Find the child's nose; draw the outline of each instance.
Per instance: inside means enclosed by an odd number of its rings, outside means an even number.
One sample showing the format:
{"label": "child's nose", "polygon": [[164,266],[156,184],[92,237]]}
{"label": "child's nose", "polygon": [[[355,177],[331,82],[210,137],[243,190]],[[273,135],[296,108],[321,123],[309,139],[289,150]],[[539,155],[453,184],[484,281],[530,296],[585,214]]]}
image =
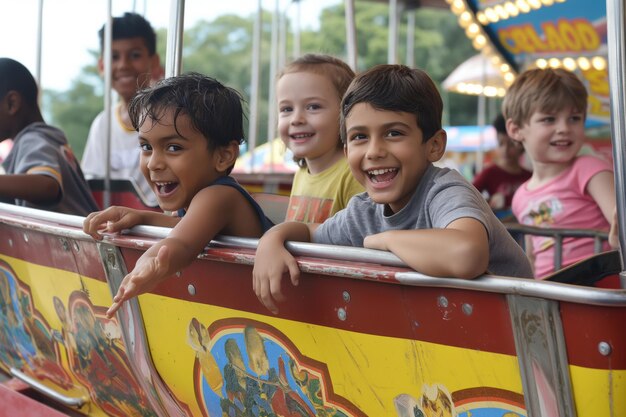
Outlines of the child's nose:
{"label": "child's nose", "polygon": [[569,120],[568,120],[564,118],[560,118],[557,122],[557,132],[566,132],[569,128]]}
{"label": "child's nose", "polygon": [[154,150],[148,158],[147,166],[149,170],[153,171],[158,170],[163,168],[164,164],[164,160],[160,153],[158,152],[154,152]]}
{"label": "child's nose", "polygon": [[375,138],[371,138],[368,144],[366,156],[369,159],[378,159],[383,157],[386,155],[386,151],[385,144],[384,140],[380,140]]}
{"label": "child's nose", "polygon": [[305,119],[303,110],[295,109],[292,114],[291,124],[296,125],[300,125],[305,123]]}
{"label": "child's nose", "polygon": [[129,57],[123,54],[122,54],[115,60],[115,64],[119,67],[125,67],[129,65],[130,61]]}

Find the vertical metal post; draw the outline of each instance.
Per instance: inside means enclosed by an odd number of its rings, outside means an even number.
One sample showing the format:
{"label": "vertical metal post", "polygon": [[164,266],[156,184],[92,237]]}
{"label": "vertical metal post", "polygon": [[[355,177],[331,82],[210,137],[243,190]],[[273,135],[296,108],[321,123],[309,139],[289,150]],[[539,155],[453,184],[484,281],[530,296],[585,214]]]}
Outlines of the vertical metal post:
{"label": "vertical metal post", "polygon": [[283,68],[285,65],[287,57],[287,53],[286,49],[287,43],[287,22],[286,11],[277,10],[279,15],[278,19],[279,25],[278,51],[278,63],[277,68]]}
{"label": "vertical metal post", "polygon": [[258,113],[260,90],[259,92],[260,80],[260,60],[261,38],[262,16],[262,0],[258,0],[257,14],[253,25],[252,44],[252,57],[251,80],[250,107],[249,124],[248,135],[249,133],[248,144],[248,151],[250,154],[250,171],[254,170],[254,154],[257,142],[258,126]]}
{"label": "vertical metal post", "polygon": [[[482,90],[478,98],[478,108],[477,123],[479,127],[479,145],[476,154],[476,172],[480,172],[483,168],[484,160],[484,133],[486,122],[486,102],[487,98]],[[488,62],[484,54],[481,58],[482,68],[481,83],[483,90],[487,83],[487,79],[486,75]]]}
{"label": "vertical metal post", "polygon": [[42,44],[43,22],[43,6],[44,0],[39,0],[38,5],[37,35],[36,58],[36,67],[35,76],[40,93],[42,89],[42,83],[41,85],[42,77]]}
{"label": "vertical metal post", "polygon": [[171,0],[170,7],[170,16],[169,25],[167,33],[166,58],[165,73],[166,78],[180,74],[182,67],[182,48],[184,25],[184,14],[185,0]]}
{"label": "vertical metal post", "polygon": [[356,72],[357,66],[357,51],[356,36],[355,15],[354,0],[344,0],[345,11],[346,29],[347,60],[348,65]]}
{"label": "vertical metal post", "polygon": [[525,405],[529,416],[556,417],[577,417],[573,395],[565,339],[559,309],[559,302],[510,294],[506,296],[509,309],[524,396]]}
{"label": "vertical metal post", "polygon": [[625,14],[624,0],[606,0],[607,19],[608,69],[609,73],[611,112],[611,125],[613,149],[614,169],[616,196],[616,202],[619,224],[619,235],[622,269],[620,276],[621,287],[626,289],[626,271],[624,271],[624,265],[626,246],[626,192],[625,187],[626,163],[625,150],[626,130],[626,120],[624,116],[626,112],[626,96],[625,85],[626,81],[625,22]]}
{"label": "vertical metal post", "polygon": [[109,207],[111,202],[111,171],[110,167],[111,153],[111,142],[112,120],[111,116],[112,106],[111,88],[112,84],[112,0],[107,0],[106,18],[104,34],[103,66],[104,76],[104,120],[106,144],[105,148],[104,163],[105,168],[103,200],[103,208]]}
{"label": "vertical metal post", "polygon": [[278,70],[278,38],[279,12],[279,0],[276,0],[274,12],[272,16],[271,48],[270,59],[269,92],[268,109],[268,115],[267,138],[270,155],[270,166],[273,167],[273,144],[276,133],[276,96],[275,91],[276,77]]}
{"label": "vertical metal post", "polygon": [[398,34],[398,0],[389,0],[389,13],[388,36],[388,64],[397,64]]}
{"label": "vertical metal post", "polygon": [[412,68],[415,66],[415,26],[416,18],[415,13],[417,12],[413,9],[407,11],[407,34],[406,43],[406,65]]}
{"label": "vertical metal post", "polygon": [[300,35],[301,34],[300,19],[301,9],[300,0],[293,0],[295,4],[295,16],[293,26],[293,60],[297,59],[300,55],[301,40]]}

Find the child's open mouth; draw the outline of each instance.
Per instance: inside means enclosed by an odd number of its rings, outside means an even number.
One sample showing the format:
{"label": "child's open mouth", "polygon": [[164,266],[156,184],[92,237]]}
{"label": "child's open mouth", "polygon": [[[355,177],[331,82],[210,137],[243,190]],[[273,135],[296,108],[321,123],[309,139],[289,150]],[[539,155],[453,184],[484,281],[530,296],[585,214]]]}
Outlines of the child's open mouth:
{"label": "child's open mouth", "polygon": [[156,186],[157,190],[157,194],[160,196],[165,196],[169,195],[174,192],[177,188],[179,183],[175,182],[156,182],[154,183]]}
{"label": "child's open mouth", "polygon": [[572,145],[572,141],[568,140],[559,140],[550,142],[551,147],[552,146],[559,147],[567,147]]}
{"label": "child's open mouth", "polygon": [[297,133],[299,134],[294,134],[290,135],[290,139],[295,142],[300,142],[305,141],[309,139],[314,136],[314,133]]}
{"label": "child's open mouth", "polygon": [[371,182],[375,184],[382,184],[387,183],[394,179],[397,174],[398,170],[397,168],[386,168],[382,169],[378,169],[368,170],[367,174]]}

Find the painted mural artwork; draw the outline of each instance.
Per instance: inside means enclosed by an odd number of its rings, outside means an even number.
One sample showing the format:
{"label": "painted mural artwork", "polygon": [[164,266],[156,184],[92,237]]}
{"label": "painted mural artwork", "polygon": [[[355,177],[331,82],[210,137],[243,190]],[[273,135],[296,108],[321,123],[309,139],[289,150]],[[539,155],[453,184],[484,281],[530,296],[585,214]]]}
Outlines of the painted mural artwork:
{"label": "painted mural artwork", "polygon": [[20,280],[8,264],[0,260],[0,364],[18,369],[41,380],[48,380],[66,390],[78,387],[64,368],[60,347],[64,348],[72,375],[85,388],[80,390],[88,394],[93,402],[111,416],[156,416],[150,407],[125,358],[120,332],[116,322],[105,318],[105,308],[94,308],[85,291],[75,291],[69,296],[68,309],[58,297],[53,296],[54,309],[61,323],[61,329],[53,329],[33,306],[30,288]]}
{"label": "painted mural artwork", "polygon": [[462,390],[450,394],[447,388],[441,384],[425,384],[418,399],[408,394],[401,394],[394,399],[394,403],[398,417],[526,417],[523,397],[518,394],[500,389],[484,387]]}
{"label": "painted mural artwork", "polygon": [[155,416],[141,387],[136,380],[125,358],[125,353],[122,347],[121,334],[115,321],[106,318],[104,307],[94,308],[84,291],[74,291],[69,298],[67,311],[58,297],[54,298],[55,309],[62,324],[62,334],[72,372],[88,390],[91,399],[108,414],[121,417],[131,415],[148,417]]}
{"label": "painted mural artwork", "polygon": [[10,367],[28,372],[41,380],[48,380],[65,389],[73,388],[73,383],[69,375],[62,367],[58,343],[58,333],[52,330],[45,320],[33,306],[29,288],[18,280],[14,272],[9,265],[4,262],[0,261],[0,363],[6,372],[10,372]]}
{"label": "painted mural artwork", "polygon": [[195,318],[189,324],[188,343],[196,353],[195,388],[201,410],[208,416],[301,417],[323,416],[328,417],[341,417],[364,416],[353,404],[334,394],[326,366],[302,355],[288,339],[278,330],[260,322],[244,319],[239,320],[231,319],[216,321],[208,329]]}
{"label": "painted mural artwork", "polygon": [[[188,342],[196,354],[195,381],[196,397],[201,399],[200,408],[206,416],[303,417],[346,417],[367,415],[345,399],[332,393],[332,383],[325,365],[312,359],[302,356],[294,344],[279,331],[266,324],[246,319],[227,319],[214,322],[208,329],[195,318],[189,323]],[[523,395],[495,388],[483,387],[461,390],[451,394],[443,384],[425,384],[417,398],[407,394],[400,394],[393,400],[397,417],[526,417]]]}

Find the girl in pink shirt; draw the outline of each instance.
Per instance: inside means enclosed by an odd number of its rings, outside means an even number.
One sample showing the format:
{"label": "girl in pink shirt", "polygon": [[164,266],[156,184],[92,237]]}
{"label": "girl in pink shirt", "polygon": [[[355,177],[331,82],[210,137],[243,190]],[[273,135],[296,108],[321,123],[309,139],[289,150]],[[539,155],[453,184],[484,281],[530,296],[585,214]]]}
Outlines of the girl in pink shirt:
{"label": "girl in pink shirt", "polygon": [[[503,112],[507,120],[507,130],[511,138],[522,143],[533,164],[532,177],[518,189],[513,198],[512,211],[520,223],[534,226],[550,228],[569,228],[609,230],[615,208],[614,180],[610,164],[593,156],[578,156],[585,139],[584,125],[587,105],[587,91],[581,81],[572,73],[565,69],[531,69],[520,75],[509,89],[503,103]],[[526,236],[526,251],[534,265],[536,278],[543,278],[554,272],[554,239],[540,236]],[[567,266],[594,254],[593,240],[588,238],[569,238],[563,240],[562,265]]]}

